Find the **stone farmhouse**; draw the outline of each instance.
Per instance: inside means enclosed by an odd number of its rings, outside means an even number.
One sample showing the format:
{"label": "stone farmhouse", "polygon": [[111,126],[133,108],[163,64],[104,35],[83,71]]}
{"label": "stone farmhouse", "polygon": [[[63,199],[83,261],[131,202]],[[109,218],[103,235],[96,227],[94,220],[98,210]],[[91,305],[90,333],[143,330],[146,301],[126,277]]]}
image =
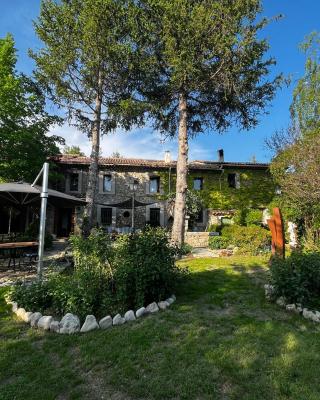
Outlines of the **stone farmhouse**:
{"label": "stone farmhouse", "polygon": [[[167,200],[168,194],[175,191],[176,161],[172,160],[169,152],[166,152],[163,160],[155,160],[120,158],[100,158],[97,216],[98,225],[104,228],[110,232],[114,230],[123,231],[129,230],[133,222],[135,228],[141,228],[147,224],[155,226],[170,226],[173,220],[172,209]],[[275,190],[271,177],[268,164],[256,163],[224,162],[223,150],[219,150],[218,161],[194,161],[189,163],[189,189],[196,191],[202,199],[203,208],[196,219],[189,225],[188,229],[194,231],[205,231],[209,225],[228,221],[235,211],[243,206],[262,209],[272,200]],[[81,198],[85,198],[90,159],[86,157],[69,155],[59,155],[51,159],[56,165],[60,177],[57,182],[50,184],[53,188]],[[75,229],[81,218],[81,210],[65,208],[53,211],[48,217],[47,229],[58,236],[66,236]]]}

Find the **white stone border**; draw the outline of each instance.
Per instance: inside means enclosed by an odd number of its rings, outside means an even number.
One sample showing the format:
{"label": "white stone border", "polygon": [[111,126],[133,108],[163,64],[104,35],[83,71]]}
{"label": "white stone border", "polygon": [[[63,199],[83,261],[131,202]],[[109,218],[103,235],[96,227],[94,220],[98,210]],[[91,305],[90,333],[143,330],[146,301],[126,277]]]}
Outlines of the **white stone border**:
{"label": "white stone border", "polygon": [[[285,308],[287,311],[297,313],[295,314],[300,314],[306,319],[312,320],[314,322],[320,323],[320,312],[318,311],[312,311],[307,308],[303,308],[301,304],[299,303],[286,304],[286,300],[284,296],[280,296],[282,297],[277,298],[275,302],[281,307]],[[274,296],[275,289],[273,285],[267,284],[265,284],[264,287],[265,291],[265,295],[268,300],[272,300]]]}
{"label": "white stone border", "polygon": [[68,312],[60,321],[54,320],[52,316],[44,316],[39,312],[35,312],[27,311],[23,308],[19,307],[17,303],[11,301],[9,297],[4,297],[7,304],[12,306],[12,312],[15,313],[18,318],[29,324],[33,328],[38,328],[47,331],[64,334],[71,334],[79,332],[84,333],[94,330],[99,329],[105,330],[113,326],[122,325],[133,321],[145,315],[157,313],[160,310],[165,310],[176,301],[176,295],[171,295],[167,300],[158,302],[159,303],[153,302],[146,307],[142,307],[135,311],[131,310],[126,312],[123,317],[119,313],[112,318],[110,315],[103,317],[98,323],[94,315],[87,315],[85,321],[81,327],[79,317]]}

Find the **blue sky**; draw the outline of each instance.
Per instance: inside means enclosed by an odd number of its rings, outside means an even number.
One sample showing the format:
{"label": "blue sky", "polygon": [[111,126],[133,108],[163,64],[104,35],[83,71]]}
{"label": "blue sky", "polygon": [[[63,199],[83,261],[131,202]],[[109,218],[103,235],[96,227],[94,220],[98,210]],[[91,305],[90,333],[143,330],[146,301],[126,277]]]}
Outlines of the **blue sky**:
{"label": "blue sky", "polygon": [[[282,13],[283,17],[280,21],[271,23],[262,33],[270,40],[270,55],[276,58],[278,64],[273,69],[272,74],[275,75],[281,72],[292,78],[292,85],[278,90],[276,97],[266,109],[270,114],[261,117],[259,125],[250,131],[241,132],[235,127],[228,130],[226,134],[220,135],[213,132],[198,137],[190,142],[190,159],[200,159],[215,160],[217,156],[216,151],[220,148],[225,149],[225,160],[230,161],[249,161],[254,155],[258,161],[265,162],[269,160],[270,156],[264,146],[264,140],[276,130],[287,127],[289,120],[289,108],[295,83],[304,73],[304,55],[298,50],[298,46],[306,35],[312,31],[316,30],[320,31],[320,0],[264,0],[264,16],[271,17]],[[27,54],[28,48],[37,48],[41,45],[34,34],[32,20],[36,18],[39,12],[40,0],[1,0],[0,27],[0,37],[5,36],[8,32],[12,33],[15,39],[19,60],[17,66],[17,70],[30,74],[33,68],[33,63]],[[129,133],[117,132],[102,140],[102,151],[105,156],[109,155],[114,151],[119,151],[123,156],[150,158],[162,158],[163,152],[167,149],[171,150],[172,154],[176,156],[176,141],[171,141],[161,144],[158,136],[149,126],[142,129],[137,129]],[[89,155],[90,144],[86,136],[78,131],[73,127],[66,124],[61,127],[54,127],[51,131],[64,137],[69,145],[74,144],[78,145]]]}

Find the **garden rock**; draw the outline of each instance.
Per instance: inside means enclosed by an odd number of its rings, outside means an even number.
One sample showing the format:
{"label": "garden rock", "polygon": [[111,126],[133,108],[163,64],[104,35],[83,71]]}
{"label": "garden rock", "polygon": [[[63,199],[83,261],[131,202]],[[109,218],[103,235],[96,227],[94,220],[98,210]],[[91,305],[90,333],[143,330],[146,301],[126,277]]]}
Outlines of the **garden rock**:
{"label": "garden rock", "polygon": [[135,311],[130,310],[126,312],[124,316],[124,317],[127,323],[128,322],[136,320],[136,318],[134,312]]}
{"label": "garden rock", "polygon": [[85,333],[94,330],[99,329],[99,326],[94,315],[87,315],[84,323],[80,331],[81,333]]}
{"label": "garden rock", "polygon": [[31,327],[36,327],[40,318],[42,317],[42,314],[40,312],[36,312],[32,314],[30,318],[30,323]]}
{"label": "garden rock", "polygon": [[11,302],[12,310],[12,312],[16,313],[14,312],[16,312],[18,308],[18,304],[15,302]]}
{"label": "garden rock", "polygon": [[170,297],[175,301],[176,301],[176,297],[173,293]]}
{"label": "garden rock", "polygon": [[304,308],[303,311],[303,317],[307,319],[309,319],[315,322],[320,322],[320,318],[318,317],[316,313],[314,313],[306,308]]}
{"label": "garden rock", "polygon": [[42,316],[38,321],[37,327],[41,329],[48,330],[50,329],[50,325],[53,320],[53,317],[51,316]]}
{"label": "garden rock", "polygon": [[30,323],[31,317],[33,313],[31,312],[25,312],[25,314],[23,316],[23,321],[27,323]]}
{"label": "garden rock", "polygon": [[19,319],[24,319],[24,318],[26,311],[24,308],[18,308],[16,312],[17,317],[21,318]]}
{"label": "garden rock", "polygon": [[125,323],[126,322],[125,318],[124,318],[119,314],[117,314],[113,319],[113,325],[121,325]]}
{"label": "garden rock", "polygon": [[286,306],[286,310],[292,312],[296,312],[296,305],[294,304],[287,304]]}
{"label": "garden rock", "polygon": [[158,312],[159,310],[159,308],[156,302],[154,302],[150,304],[146,307],[146,312],[149,313],[153,313],[151,314]]}
{"label": "garden rock", "polygon": [[99,321],[99,325],[101,329],[107,329],[111,327],[112,325],[112,318],[111,316],[107,316],[103,318]]}
{"label": "garden rock", "polygon": [[175,300],[173,298],[169,297],[166,301],[169,305],[173,304]]}
{"label": "garden rock", "polygon": [[265,291],[265,295],[269,300],[273,297],[275,290],[274,286],[269,284],[265,284],[264,287]]}
{"label": "garden rock", "polygon": [[60,325],[59,321],[53,320],[50,325],[50,331],[57,333],[59,333],[60,329]]}
{"label": "garden rock", "polygon": [[160,310],[164,310],[171,305],[166,301],[162,301],[158,303],[158,306]]}
{"label": "garden rock", "polygon": [[72,334],[80,331],[80,322],[79,317],[70,313],[67,313],[62,319],[60,323],[60,329],[59,333],[64,334]]}
{"label": "garden rock", "polygon": [[146,312],[146,311],[145,307],[143,307],[139,308],[136,312],[136,318],[139,318],[143,316]]}
{"label": "garden rock", "polygon": [[286,302],[284,297],[283,296],[279,297],[276,301],[276,304],[282,307],[285,307],[286,306]]}

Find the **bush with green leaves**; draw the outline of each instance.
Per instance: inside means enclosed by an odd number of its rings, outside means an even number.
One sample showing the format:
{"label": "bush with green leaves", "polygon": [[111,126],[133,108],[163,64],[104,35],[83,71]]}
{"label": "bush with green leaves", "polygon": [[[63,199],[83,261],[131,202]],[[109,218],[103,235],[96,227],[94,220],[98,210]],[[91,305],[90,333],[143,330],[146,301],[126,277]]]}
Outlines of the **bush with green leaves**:
{"label": "bush with green leaves", "polygon": [[247,214],[245,218],[245,222],[247,226],[255,225],[259,226],[263,225],[262,224],[263,213],[262,210],[256,209],[250,209]]}
{"label": "bush with green leaves", "polygon": [[159,301],[166,298],[173,292],[179,271],[175,264],[176,249],[170,245],[167,232],[161,228],[152,228],[148,227],[141,233],[129,235],[124,235],[116,241],[112,263],[115,267],[115,289],[118,302],[125,305],[130,308],[138,307],[154,301]]}
{"label": "bush with green leaves", "polygon": [[210,236],[209,239],[209,248],[213,250],[223,249],[227,248],[230,244],[229,239],[222,236]]}
{"label": "bush with green leaves", "polygon": [[176,250],[178,257],[179,257],[190,254],[191,253],[193,248],[190,244],[186,243],[183,243],[181,246],[176,249]]}
{"label": "bush with green leaves", "polygon": [[287,300],[288,303],[301,303],[302,305],[319,306],[320,304],[320,253],[302,253],[294,252],[284,260],[278,257],[273,258],[270,269],[271,277],[271,282],[275,288],[275,297],[284,296]]}
{"label": "bush with green leaves", "polygon": [[271,239],[271,235],[269,231],[261,227],[255,226],[254,225],[246,227],[245,226],[231,225],[232,226],[227,226],[222,229],[222,237],[226,240],[226,244],[238,247],[240,253],[248,253],[254,255],[260,254],[264,252],[270,251]]}
{"label": "bush with green leaves", "polygon": [[173,293],[180,272],[175,265],[176,249],[170,245],[167,232],[160,228],[149,228],[142,232],[128,235],[121,235],[113,244],[108,236],[99,230],[93,231],[89,237],[72,236],[70,239],[73,251],[74,263],[74,269],[71,274],[62,273],[49,275],[45,281],[35,283],[31,285],[18,285],[13,288],[11,295],[12,300],[29,310],[34,311],[49,312],[54,315],[60,316],[68,312],[75,313],[83,320],[87,314],[93,314],[97,317],[102,317],[108,313],[112,314],[138,308],[151,302],[163,300]]}
{"label": "bush with green leaves", "polygon": [[212,224],[208,226],[207,229],[208,232],[221,232],[221,230],[223,226],[220,224]]}

